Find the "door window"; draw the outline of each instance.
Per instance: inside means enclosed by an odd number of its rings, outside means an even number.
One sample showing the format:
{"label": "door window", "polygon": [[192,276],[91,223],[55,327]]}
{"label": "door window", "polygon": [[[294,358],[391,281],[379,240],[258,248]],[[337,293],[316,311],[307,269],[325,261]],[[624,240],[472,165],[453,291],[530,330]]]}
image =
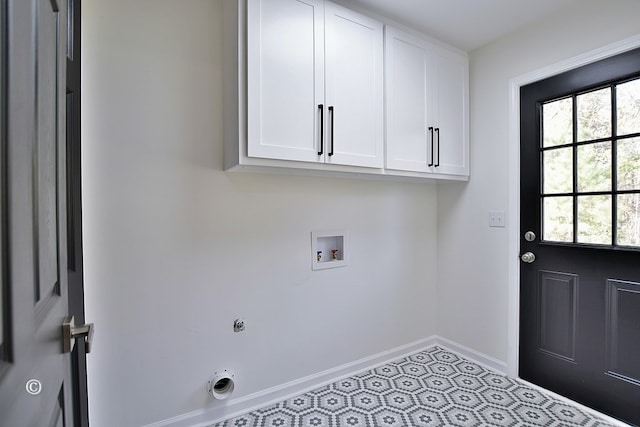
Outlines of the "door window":
{"label": "door window", "polygon": [[606,86],[548,101],[542,104],[541,121],[542,134],[540,151],[541,171],[541,183],[542,235],[545,242],[640,249],[640,76],[630,80],[614,82]]}

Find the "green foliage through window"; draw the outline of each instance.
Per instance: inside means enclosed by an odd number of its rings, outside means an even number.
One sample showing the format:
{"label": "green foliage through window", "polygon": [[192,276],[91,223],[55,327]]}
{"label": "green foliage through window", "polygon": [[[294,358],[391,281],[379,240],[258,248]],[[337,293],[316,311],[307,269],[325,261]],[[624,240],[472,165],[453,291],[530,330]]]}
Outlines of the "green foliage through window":
{"label": "green foliage through window", "polygon": [[542,107],[541,178],[543,237],[545,241],[616,246],[640,247],[640,77],[632,80],[544,103]]}

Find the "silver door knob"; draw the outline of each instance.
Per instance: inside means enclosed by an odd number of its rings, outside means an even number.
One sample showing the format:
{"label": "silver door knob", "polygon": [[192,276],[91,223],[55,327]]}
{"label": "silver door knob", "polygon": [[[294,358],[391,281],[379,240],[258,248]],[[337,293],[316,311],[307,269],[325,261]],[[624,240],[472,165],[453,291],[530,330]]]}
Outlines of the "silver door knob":
{"label": "silver door knob", "polygon": [[534,253],[530,252],[526,252],[521,255],[521,260],[526,263],[532,263],[535,261],[536,257]]}
{"label": "silver door knob", "polygon": [[63,353],[68,353],[73,350],[74,340],[80,338],[85,339],[85,349],[86,353],[90,353],[91,350],[94,332],[94,326],[92,322],[84,325],[76,326],[75,327],[74,316],[69,316],[64,319],[62,327],[63,349]]}

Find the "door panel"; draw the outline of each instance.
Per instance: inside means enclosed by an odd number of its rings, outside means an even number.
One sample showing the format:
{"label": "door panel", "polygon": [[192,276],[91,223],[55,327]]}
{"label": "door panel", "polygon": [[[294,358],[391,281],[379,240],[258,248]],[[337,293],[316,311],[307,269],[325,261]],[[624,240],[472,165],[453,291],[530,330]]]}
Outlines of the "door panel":
{"label": "door panel", "polygon": [[57,10],[53,10],[50,2],[38,1],[37,51],[37,84],[36,88],[37,106],[36,143],[34,148],[36,161],[36,199],[34,210],[37,217],[36,252],[38,267],[36,282],[36,302],[42,306],[46,306],[51,298],[60,298],[60,289],[58,240],[57,214],[58,194],[56,190],[58,166],[57,162],[58,132],[58,91],[57,78],[59,62],[58,37],[59,16]]}
{"label": "door panel", "polygon": [[467,60],[443,50],[437,50],[435,55],[437,67],[436,76],[436,83],[437,128],[434,166],[437,173],[447,174],[468,175],[469,168],[467,152],[468,136],[468,108],[467,104],[468,94],[468,65]]}
{"label": "door panel", "polygon": [[323,6],[320,0],[249,0],[247,7],[248,49],[247,54],[248,68],[248,156],[253,157],[318,162],[320,149],[318,105],[324,103],[324,37]]}
{"label": "door panel", "polygon": [[328,163],[383,168],[383,27],[381,23],[331,3],[325,3],[326,71],[326,102],[330,109],[328,120],[330,130],[329,153],[326,158]]}
{"label": "door panel", "polygon": [[571,361],[575,360],[575,344],[577,333],[577,316],[578,277],[573,274],[555,272],[540,270],[538,277],[538,290],[537,295],[539,299],[538,330],[540,335],[538,349],[549,354]]}
{"label": "door panel", "polygon": [[[640,89],[640,58],[640,50],[634,50],[521,88],[521,253],[532,252],[536,258],[523,257],[520,282],[520,377],[628,422],[640,424],[640,278],[640,227],[640,202],[640,156],[635,142],[640,135]],[[524,239],[528,230],[542,238]]]}
{"label": "door panel", "polygon": [[637,338],[640,325],[635,318],[640,311],[640,283],[615,280],[608,280],[607,305],[607,344],[606,348],[607,372],[612,375],[624,380],[640,385],[640,342]]}
{"label": "door panel", "polygon": [[434,90],[432,86],[433,76],[433,55],[430,48],[419,38],[402,33],[390,27],[385,27],[385,55],[387,122],[386,168],[422,172],[428,172],[433,163],[431,149],[432,143],[427,127],[434,125],[433,108]]}
{"label": "door panel", "polygon": [[7,20],[1,27],[8,43],[3,62],[3,77],[8,81],[3,92],[7,126],[2,139],[2,210],[3,226],[2,233],[5,322],[5,360],[0,368],[0,426],[75,426],[71,386],[70,356],[62,353],[61,324],[68,312],[67,287],[66,197],[65,98],[65,56],[67,3],[63,0],[3,0]]}

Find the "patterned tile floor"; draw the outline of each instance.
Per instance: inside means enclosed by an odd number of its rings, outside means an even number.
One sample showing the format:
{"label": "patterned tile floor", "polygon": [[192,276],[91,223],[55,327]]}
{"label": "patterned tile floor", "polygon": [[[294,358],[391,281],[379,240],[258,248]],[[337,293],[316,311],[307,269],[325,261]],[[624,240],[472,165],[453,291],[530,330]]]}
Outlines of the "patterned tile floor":
{"label": "patterned tile floor", "polygon": [[507,377],[488,370],[455,354],[436,346],[371,370],[336,382],[265,408],[221,422],[209,427],[245,427],[367,426],[374,427],[413,426],[417,427],[446,426],[468,427],[473,426],[573,426],[603,427],[611,425],[576,408]]}

